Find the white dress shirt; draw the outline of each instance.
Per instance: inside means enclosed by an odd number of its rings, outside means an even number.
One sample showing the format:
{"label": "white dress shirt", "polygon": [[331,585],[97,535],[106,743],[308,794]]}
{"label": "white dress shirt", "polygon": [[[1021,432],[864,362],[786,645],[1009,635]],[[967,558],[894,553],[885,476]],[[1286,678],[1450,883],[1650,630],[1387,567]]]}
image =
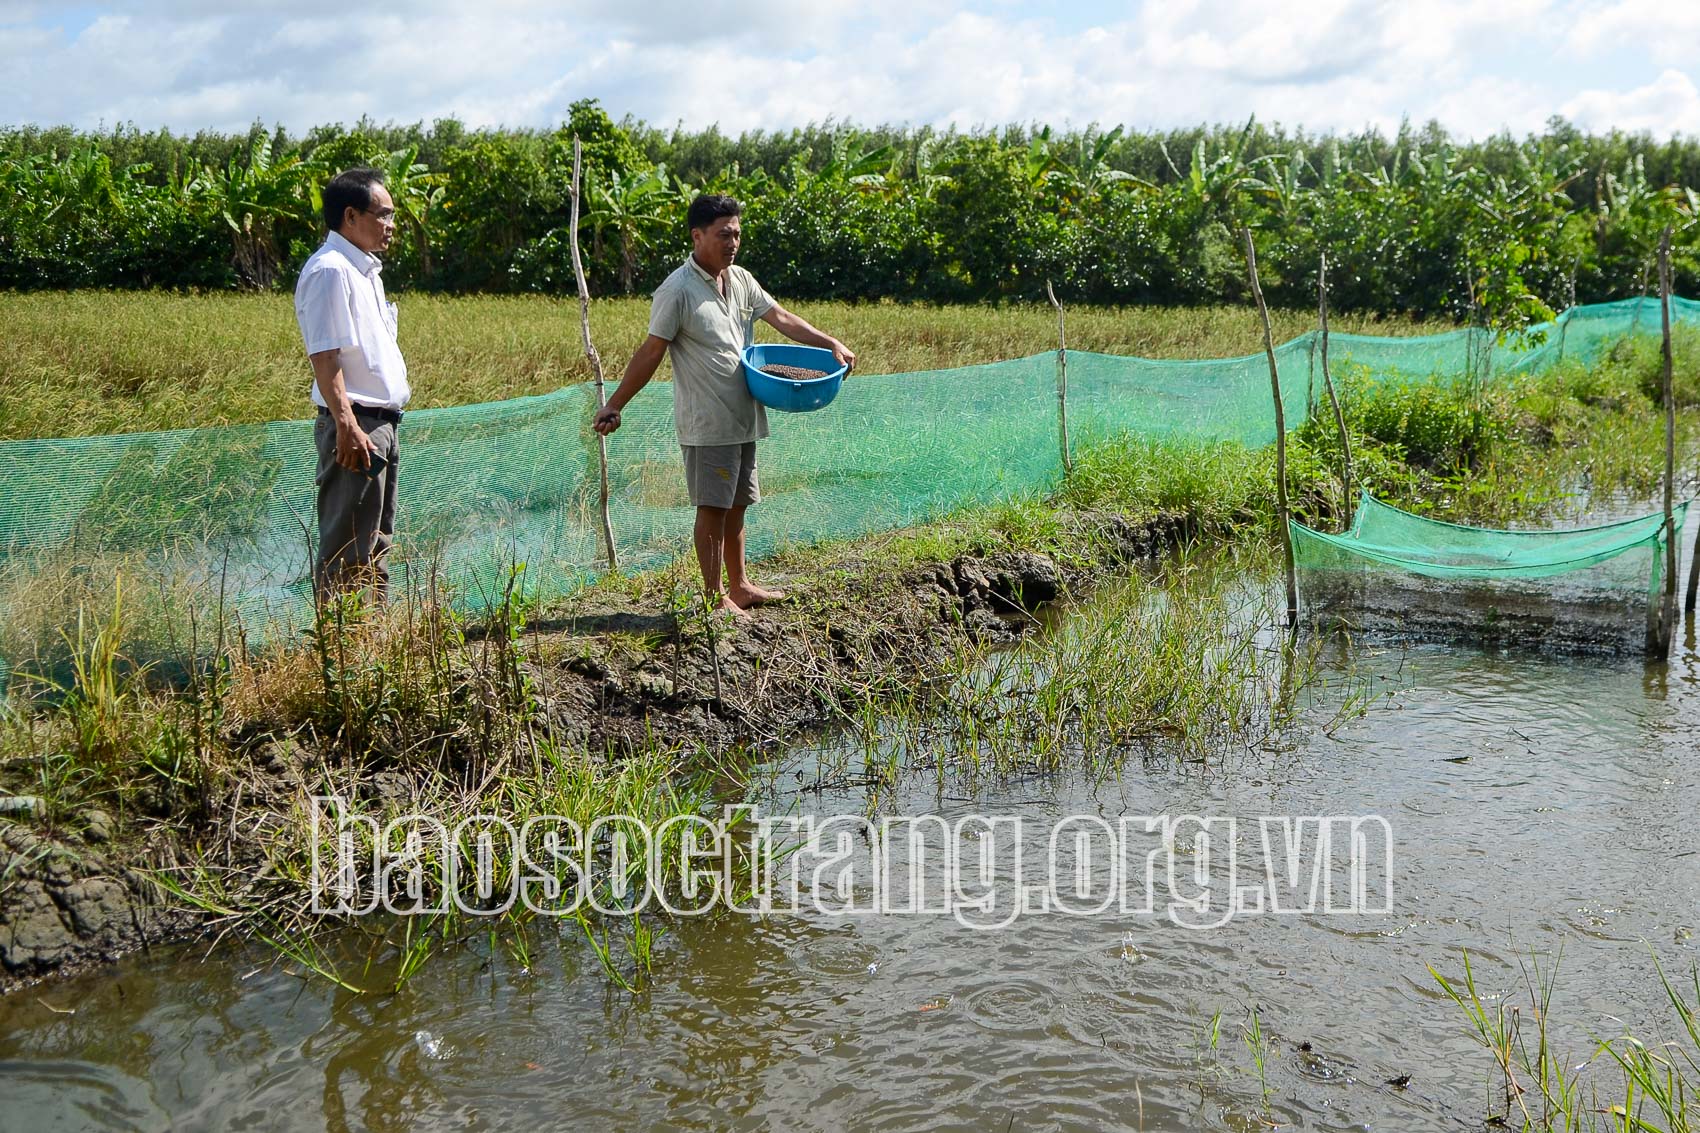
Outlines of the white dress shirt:
{"label": "white dress shirt", "polygon": [[[334,349],[340,350],[340,363],[349,399],[357,405],[401,411],[411,396],[406,366],[396,341],[396,306],[387,302],[381,278],[381,261],[333,230],[303,267],[295,291],[295,308],[300,329],[308,355]],[[309,389],[312,402],[321,408],[326,405],[315,380]]]}

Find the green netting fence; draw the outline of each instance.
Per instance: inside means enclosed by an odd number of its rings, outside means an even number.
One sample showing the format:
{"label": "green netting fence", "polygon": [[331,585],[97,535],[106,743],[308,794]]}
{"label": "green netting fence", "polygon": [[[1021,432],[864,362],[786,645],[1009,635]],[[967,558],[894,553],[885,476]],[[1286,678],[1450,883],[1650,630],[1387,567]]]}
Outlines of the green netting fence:
{"label": "green netting fence", "polygon": [[[0,658],[9,658],[58,638],[82,601],[98,597],[121,577],[135,623],[180,634],[185,612],[236,614],[250,641],[277,640],[299,632],[311,618],[310,569],[314,507],[312,422],[297,420],[258,425],[0,443]],[[911,525],[963,507],[1051,489],[1060,481],[1056,354],[939,371],[855,377],[827,410],[803,415],[772,414],[773,436],[762,448],[763,505],[750,533],[752,552]],[[430,587],[471,609],[495,598],[519,563],[529,594],[562,595],[595,576],[602,556],[592,389],[576,385],[537,398],[408,413],[403,429],[397,545],[391,571],[399,587]],[[1069,351],[1069,430],[1080,443],[1120,434],[1265,445],[1275,437],[1267,365],[1263,355],[1204,361],[1162,361]],[[1414,379],[1537,370],[1562,357],[1589,358],[1612,340],[1660,325],[1655,299],[1574,308],[1543,329],[1535,349],[1508,348],[1471,329],[1415,339],[1332,334],[1331,360]],[[638,398],[609,442],[613,522],[624,570],[657,566],[686,551],[692,521],[672,426],[671,387],[660,382]],[[1303,423],[1322,389],[1314,334],[1277,348],[1288,423]],[[1700,303],[1675,300],[1676,317],[1700,324]]]}
{"label": "green netting fence", "polygon": [[[1365,492],[1348,531],[1337,536],[1290,522],[1303,606],[1309,621],[1346,624],[1381,633],[1418,633],[1428,639],[1494,640],[1575,650],[1633,653],[1644,649],[1649,609],[1662,591],[1665,550],[1664,512],[1571,530],[1499,530],[1463,526],[1416,515],[1374,499]],[[1690,502],[1684,501],[1673,510],[1675,529],[1681,531]]]}

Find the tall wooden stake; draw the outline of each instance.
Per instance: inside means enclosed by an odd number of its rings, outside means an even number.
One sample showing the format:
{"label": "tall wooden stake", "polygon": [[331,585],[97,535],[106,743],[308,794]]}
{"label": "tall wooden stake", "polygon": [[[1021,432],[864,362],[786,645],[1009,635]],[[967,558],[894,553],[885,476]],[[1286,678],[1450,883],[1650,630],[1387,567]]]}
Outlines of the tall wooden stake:
{"label": "tall wooden stake", "polygon": [[1283,547],[1286,575],[1287,625],[1297,625],[1298,606],[1294,555],[1289,527],[1286,467],[1285,415],[1270,320],[1258,277],[1254,245],[1249,228],[1242,228],[1250,283],[1262,324],[1264,345],[1270,371],[1276,424],[1277,486],[1277,521]]}
{"label": "tall wooden stake", "polygon": [[1644,262],[1639,284],[1637,290],[1635,309],[1632,318],[1631,334],[1638,330],[1639,321],[1643,305],[1642,300],[1647,294],[1647,280],[1651,264]]}
{"label": "tall wooden stake", "polygon": [[[605,405],[605,385],[601,360],[591,338],[589,311],[589,292],[580,252],[578,233],[582,160],[581,141],[575,136],[573,172],[571,187],[570,228],[571,254],[580,304],[582,336],[586,355],[592,368],[598,410]],[[599,509],[608,564],[611,570],[618,568],[617,554],[610,514],[609,470],[606,437],[598,432],[600,476]]]}
{"label": "tall wooden stake", "polygon": [[1675,423],[1674,382],[1670,326],[1670,268],[1669,259],[1672,228],[1667,224],[1660,238],[1658,264],[1663,338],[1662,353],[1662,390],[1665,408],[1665,458],[1664,501],[1665,566],[1663,584],[1649,630],[1648,651],[1661,658],[1668,656],[1675,607],[1678,533],[1674,529],[1674,445]]}
{"label": "tall wooden stake", "polygon": [[[1669,260],[1671,229],[1668,225],[1661,238],[1660,267],[1663,344],[1662,350],[1663,384],[1667,406],[1667,524],[1672,550],[1667,556],[1667,563],[1674,563],[1674,545],[1677,534],[1671,526],[1671,517],[1674,472],[1674,362],[1670,320],[1670,300],[1672,276]],[[1695,612],[1697,592],[1700,587],[1700,528],[1698,526],[1685,595],[1684,612],[1690,616]]]}
{"label": "tall wooden stake", "polygon": [[1352,459],[1349,434],[1343,415],[1343,411],[1331,378],[1328,357],[1329,340],[1326,254],[1322,253],[1319,266],[1319,308],[1321,365],[1325,388],[1331,404],[1343,451],[1343,484],[1344,500],[1343,531],[1351,528],[1355,497],[1353,492]]}
{"label": "tall wooden stake", "polygon": [[1560,361],[1564,358],[1566,341],[1569,322],[1576,305],[1576,280],[1579,269],[1579,255],[1573,261],[1573,267],[1568,279],[1568,301],[1563,313],[1558,318],[1560,329],[1560,337],[1557,354]]}
{"label": "tall wooden stake", "polygon": [[1057,354],[1057,393],[1059,405],[1059,437],[1064,474],[1072,474],[1072,458],[1068,431],[1067,406],[1066,333],[1064,311],[1062,306],[1055,296],[1051,281],[1047,280],[1046,287],[1049,300],[1057,312],[1059,333],[1059,348]]}

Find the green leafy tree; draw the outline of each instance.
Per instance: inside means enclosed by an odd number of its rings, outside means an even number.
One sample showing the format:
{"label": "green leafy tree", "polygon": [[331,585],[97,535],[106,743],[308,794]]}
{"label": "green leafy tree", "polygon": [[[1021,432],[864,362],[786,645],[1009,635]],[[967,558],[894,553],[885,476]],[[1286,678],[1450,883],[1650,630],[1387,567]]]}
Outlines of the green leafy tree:
{"label": "green leafy tree", "polygon": [[452,151],[444,177],[444,195],[439,203],[444,252],[435,262],[443,285],[459,290],[501,290],[511,285],[510,267],[517,250],[563,223],[566,185],[553,176],[545,157],[545,145],[536,139],[488,133],[475,136],[466,146]]}
{"label": "green leafy tree", "polygon": [[970,138],[957,143],[940,166],[949,181],[937,190],[926,214],[936,232],[943,274],[930,281],[928,299],[994,299],[1017,296],[1043,297],[1045,279],[1065,275],[1067,234],[1057,212],[1044,206],[1045,176],[1037,170],[1049,159],[1038,157],[1032,147],[1008,148],[991,138]]}
{"label": "green leafy tree", "polygon": [[926,203],[910,184],[900,183],[874,190],[865,182],[816,180],[797,191],[756,198],[745,215],[750,237],[743,257],[770,291],[800,299],[871,299],[900,290],[913,294],[925,287],[936,258],[936,240],[920,216]]}
{"label": "green leafy tree", "polygon": [[554,148],[554,163],[561,174],[570,177],[572,161],[572,143],[576,138],[581,144],[587,180],[616,173],[629,176],[652,167],[655,163],[651,162],[625,129],[614,122],[596,99],[581,99],[570,104],[568,121],[557,132]]}
{"label": "green leafy tree", "polygon": [[1329,256],[1332,304],[1343,309],[1446,315],[1515,330],[1562,306],[1651,291],[1653,251],[1664,225],[1675,225],[1676,287],[1699,289],[1700,140],[1583,132],[1561,119],[1522,141],[1507,135],[1455,144],[1438,125],[1322,137],[1249,123],[1154,133],[1016,127],[993,133],[849,127],[833,121],[781,132],[657,131],[581,99],[558,130],[469,131],[458,122],[314,127],[300,141],[262,123],[235,134],[0,126],[0,287],[282,286],[316,243],[315,182],[352,164],[384,168],[399,210],[391,279],[459,291],[571,286],[564,231],[573,140],[585,146],[591,278],[598,290],[638,290],[659,280],[684,247],[679,215],[699,190],[726,191],[746,202],[752,236],[746,256],[791,293],[908,299],[1041,298],[1045,278],[1088,302],[1235,302],[1247,297],[1238,227],[1253,229],[1265,290],[1277,304],[1312,306],[1318,257]]}

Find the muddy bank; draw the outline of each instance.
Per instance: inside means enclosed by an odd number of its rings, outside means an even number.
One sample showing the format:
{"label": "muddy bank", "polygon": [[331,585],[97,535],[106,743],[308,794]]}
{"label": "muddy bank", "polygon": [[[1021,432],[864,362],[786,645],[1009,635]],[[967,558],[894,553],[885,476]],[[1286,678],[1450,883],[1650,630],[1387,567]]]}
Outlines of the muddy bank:
{"label": "muddy bank", "polygon": [[[649,747],[697,744],[717,753],[780,743],[800,730],[833,722],[836,696],[864,681],[910,678],[934,668],[961,640],[1012,642],[1040,625],[1033,612],[1178,545],[1190,534],[1186,518],[1172,514],[1135,520],[1112,512],[1063,515],[1066,553],[974,547],[947,560],[891,565],[876,539],[838,549],[826,569],[795,568],[790,577],[764,575],[789,590],[788,601],[735,621],[674,615],[652,600],[614,600],[604,591],[591,591],[535,620],[515,642],[516,683],[524,689],[527,734],[611,760]],[[451,744],[424,761],[403,722],[373,710],[357,731],[320,716],[289,727],[239,725],[219,738],[228,757],[191,792],[145,789],[119,809],[92,805],[49,819],[21,799],[0,821],[0,993],[89,968],[133,951],[207,932],[231,920],[188,908],[157,882],[191,859],[245,877],[266,876],[265,837],[314,793],[350,792],[374,799],[416,798],[422,779],[467,770]],[[245,913],[238,891],[231,909]],[[463,648],[478,649],[476,633]]]}

